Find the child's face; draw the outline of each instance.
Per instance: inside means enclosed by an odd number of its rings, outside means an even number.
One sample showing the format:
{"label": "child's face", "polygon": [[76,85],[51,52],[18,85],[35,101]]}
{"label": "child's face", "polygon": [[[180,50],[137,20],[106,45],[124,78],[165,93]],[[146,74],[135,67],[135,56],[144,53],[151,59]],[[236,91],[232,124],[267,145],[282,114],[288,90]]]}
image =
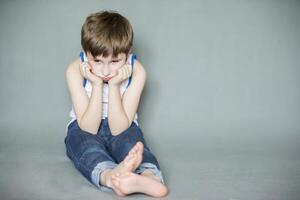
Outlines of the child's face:
{"label": "child's face", "polygon": [[118,70],[125,64],[126,64],[127,55],[124,53],[117,54],[119,55],[115,57],[112,57],[112,55],[110,55],[107,57],[106,58],[101,56],[93,57],[90,52],[87,52],[87,58],[89,63],[92,68],[92,72],[97,76],[101,78],[105,81],[107,81],[116,75],[117,75]]}

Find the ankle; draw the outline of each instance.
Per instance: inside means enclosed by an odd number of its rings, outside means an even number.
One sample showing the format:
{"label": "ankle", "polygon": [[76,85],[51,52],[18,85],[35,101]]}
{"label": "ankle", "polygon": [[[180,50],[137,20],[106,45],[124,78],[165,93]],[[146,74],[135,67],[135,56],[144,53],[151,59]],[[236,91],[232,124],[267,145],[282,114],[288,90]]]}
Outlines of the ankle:
{"label": "ankle", "polygon": [[106,186],[111,187],[110,180],[111,172],[110,174],[111,169],[107,169],[103,171],[100,176],[100,180],[99,181],[101,185],[105,185]]}

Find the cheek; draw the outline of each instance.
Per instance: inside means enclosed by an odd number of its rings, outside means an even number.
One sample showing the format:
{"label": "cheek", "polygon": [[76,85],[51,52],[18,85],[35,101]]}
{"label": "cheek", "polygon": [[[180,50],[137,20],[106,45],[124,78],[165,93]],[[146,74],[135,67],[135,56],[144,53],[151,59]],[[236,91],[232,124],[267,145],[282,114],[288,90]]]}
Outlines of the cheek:
{"label": "cheek", "polygon": [[120,68],[121,67],[112,67],[111,70],[111,74],[116,75],[117,75],[118,71]]}
{"label": "cheek", "polygon": [[91,65],[92,71],[95,72],[99,72],[100,71],[100,67],[95,66]]}

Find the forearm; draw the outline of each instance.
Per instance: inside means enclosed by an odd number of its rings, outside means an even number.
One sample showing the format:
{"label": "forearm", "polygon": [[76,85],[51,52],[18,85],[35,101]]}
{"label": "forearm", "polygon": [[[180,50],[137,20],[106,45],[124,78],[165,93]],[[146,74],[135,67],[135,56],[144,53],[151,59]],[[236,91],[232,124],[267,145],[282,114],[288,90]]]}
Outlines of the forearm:
{"label": "forearm", "polygon": [[122,104],[120,90],[120,86],[110,85],[109,88],[109,92],[108,119],[109,127],[111,131],[112,135],[117,135],[121,133],[129,127],[129,121]]}
{"label": "forearm", "polygon": [[98,130],[99,129],[102,117],[102,85],[93,85],[92,90],[92,92],[88,106],[86,110],[81,119],[80,124],[81,129],[92,134],[97,134]]}

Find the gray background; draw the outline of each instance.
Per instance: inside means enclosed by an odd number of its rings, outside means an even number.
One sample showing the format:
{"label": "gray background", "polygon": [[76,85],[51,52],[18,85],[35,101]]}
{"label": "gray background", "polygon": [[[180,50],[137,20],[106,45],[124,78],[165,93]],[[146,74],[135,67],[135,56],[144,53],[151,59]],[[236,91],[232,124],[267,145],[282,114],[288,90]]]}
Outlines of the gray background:
{"label": "gray background", "polygon": [[[115,199],[116,195],[100,192],[79,174],[65,154],[65,149],[63,141],[71,107],[71,102],[65,80],[65,70],[68,64],[77,57],[80,50],[80,29],[87,15],[98,10],[106,9],[118,11],[130,20],[135,31],[134,49],[147,72],[148,77],[139,108],[139,123],[150,146],[160,162],[165,180],[170,190],[170,195],[165,199],[224,199],[229,200],[266,199],[300,199],[300,193],[300,122],[300,92],[299,88],[300,80],[300,1],[245,1],[235,0],[225,1],[147,1],[143,0],[127,1],[1,1],[0,6],[0,89],[1,101],[0,134],[0,195],[2,199],[90,199],[94,198]],[[151,199],[143,195],[136,194],[128,197],[130,199]]]}

